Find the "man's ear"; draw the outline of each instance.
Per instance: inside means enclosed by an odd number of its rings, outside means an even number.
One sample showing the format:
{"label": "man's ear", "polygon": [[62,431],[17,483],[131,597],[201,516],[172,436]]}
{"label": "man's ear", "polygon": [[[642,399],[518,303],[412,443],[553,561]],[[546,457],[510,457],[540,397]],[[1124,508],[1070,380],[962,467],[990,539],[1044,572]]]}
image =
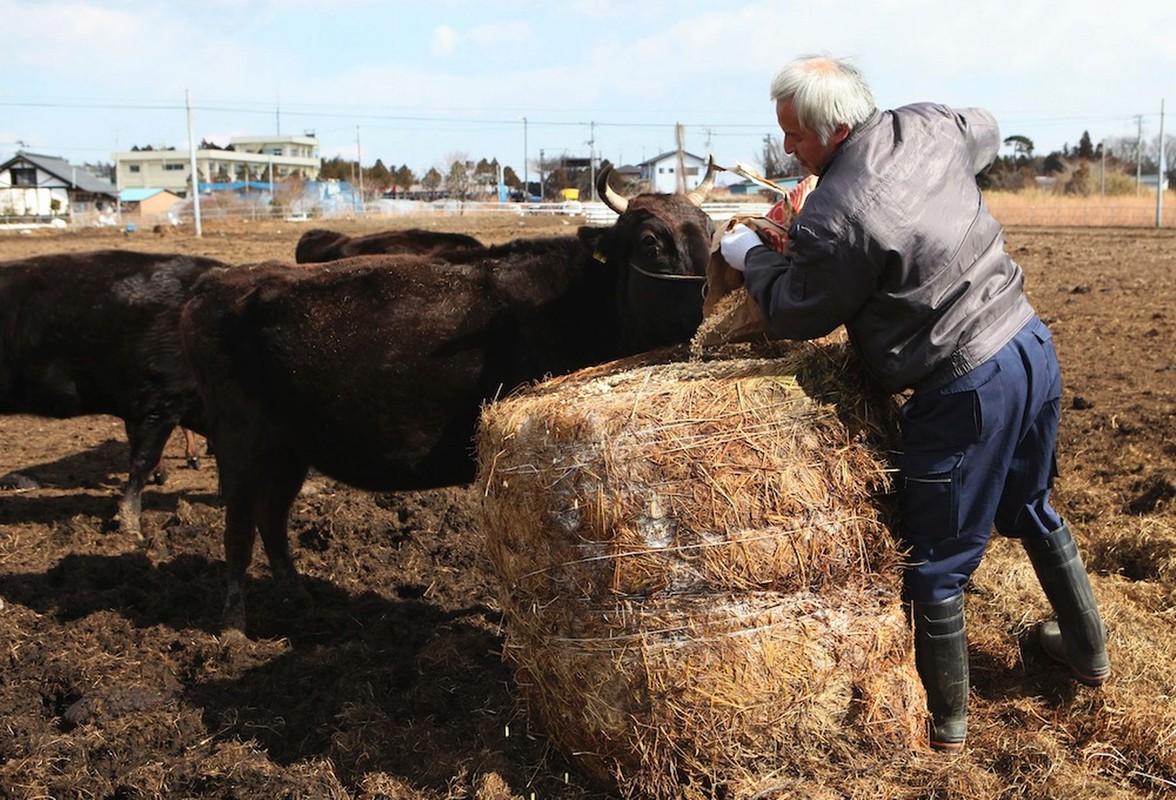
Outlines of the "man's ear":
{"label": "man's ear", "polygon": [[849,126],[845,123],[840,123],[835,128],[831,137],[831,141],[834,143],[839,144],[847,138],[850,132]]}

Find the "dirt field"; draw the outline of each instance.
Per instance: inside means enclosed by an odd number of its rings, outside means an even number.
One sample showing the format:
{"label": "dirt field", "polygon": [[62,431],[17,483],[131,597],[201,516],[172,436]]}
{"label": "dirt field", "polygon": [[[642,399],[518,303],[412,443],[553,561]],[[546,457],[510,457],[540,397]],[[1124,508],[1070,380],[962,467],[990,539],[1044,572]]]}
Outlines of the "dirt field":
{"label": "dirt field", "polygon": [[[39,481],[40,488],[0,492],[0,798],[405,798],[602,798],[517,708],[510,670],[503,663],[493,575],[481,549],[474,493],[465,488],[371,495],[316,477],[293,508],[291,535],[295,557],[315,600],[311,608],[288,605],[259,551],[252,572],[249,639],[218,632],[224,584],[214,459],[197,471],[185,469],[178,435],[167,449],[168,482],[145,492],[143,522],[149,549],[106,529],[125,476],[126,440],[118,419],[87,417],[64,421],[12,416],[0,418],[0,475],[15,471]],[[1023,554],[1004,540],[995,542],[968,594],[973,685],[969,750],[957,759],[897,752],[889,768],[830,787],[829,797],[1156,797],[1176,791],[1176,392],[1176,230],[1012,228],[1009,249],[1025,268],[1030,299],[1054,331],[1066,383],[1055,503],[1075,528],[1110,628],[1111,682],[1101,691],[1074,686],[1046,661],[1028,632],[1047,609]],[[184,232],[0,234],[0,259],[105,247],[197,253],[236,263],[292,257],[303,224],[206,224],[201,240]],[[565,219],[441,217],[331,225],[350,232],[423,225],[472,233],[488,242],[574,229]]]}

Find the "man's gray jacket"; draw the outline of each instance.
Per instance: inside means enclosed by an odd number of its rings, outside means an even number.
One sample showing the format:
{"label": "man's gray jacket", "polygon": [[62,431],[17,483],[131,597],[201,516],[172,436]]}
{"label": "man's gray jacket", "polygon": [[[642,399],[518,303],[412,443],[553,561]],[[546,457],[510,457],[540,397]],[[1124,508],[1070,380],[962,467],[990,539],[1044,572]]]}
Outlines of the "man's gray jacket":
{"label": "man's gray jacket", "polygon": [[825,335],[842,323],[872,377],[889,391],[934,389],[972,370],[1005,345],[1034,314],[1023,292],[1023,272],[1004,250],[1003,230],[984,204],[974,176],[992,163],[1000,146],[999,129],[992,115],[982,109],[955,109],[933,104],[918,104],[876,113],[841,144],[790,227],[791,257],[786,259],[765,246],[749,251],[744,272],[747,289],[763,310],[773,336],[808,340]]}

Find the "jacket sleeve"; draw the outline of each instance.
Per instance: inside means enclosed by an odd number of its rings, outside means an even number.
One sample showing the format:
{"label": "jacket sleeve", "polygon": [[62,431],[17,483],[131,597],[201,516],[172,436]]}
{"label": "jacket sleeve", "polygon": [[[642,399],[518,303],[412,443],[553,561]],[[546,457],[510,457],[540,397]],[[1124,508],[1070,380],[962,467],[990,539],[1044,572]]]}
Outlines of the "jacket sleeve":
{"label": "jacket sleeve", "polygon": [[766,247],[754,247],[748,254],[744,272],[746,290],[764,312],[770,334],[779,338],[806,340],[824,336],[848,321],[867,301],[876,287],[877,273],[867,252],[851,250],[839,245],[832,237],[819,235],[801,223],[790,230],[792,256],[786,257]]}
{"label": "jacket sleeve", "polygon": [[973,174],[979,175],[993,163],[998,155],[1001,142],[999,126],[992,114],[986,110],[977,108],[955,110],[965,134],[968,148],[973,160]]}

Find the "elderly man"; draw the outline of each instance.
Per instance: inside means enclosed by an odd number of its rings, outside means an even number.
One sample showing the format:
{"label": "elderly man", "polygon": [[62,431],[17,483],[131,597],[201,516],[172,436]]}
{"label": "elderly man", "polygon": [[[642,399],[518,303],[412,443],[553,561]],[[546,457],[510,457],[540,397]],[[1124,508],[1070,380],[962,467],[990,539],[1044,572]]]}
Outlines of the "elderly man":
{"label": "elderly man", "polygon": [[720,242],[727,264],[743,272],[748,293],[763,310],[771,335],[793,339],[819,338],[843,323],[870,376],[888,391],[913,391],[901,409],[899,467],[899,534],[910,553],[903,588],[912,608],[916,658],[931,714],[930,745],[938,750],[961,750],[965,739],[968,674],[963,589],[980,562],[992,530],[1021,540],[1058,620],[1041,625],[1041,647],[1083,683],[1100,686],[1109,675],[1104,625],[1069,527],[1050,505],[1061,394],[1060,371],[1048,328],[1036,316],[1023,291],[1022,271],[1005,251],[1002,228],[986,208],[974,177],[994,160],[1001,140],[996,122],[989,112],[924,103],[879,112],[862,74],[846,60],[811,55],[788,63],[774,78],[771,91],[786,150],[820,180],[788,231],[792,249],[787,257],[766,246],[747,226],[735,226]]}

